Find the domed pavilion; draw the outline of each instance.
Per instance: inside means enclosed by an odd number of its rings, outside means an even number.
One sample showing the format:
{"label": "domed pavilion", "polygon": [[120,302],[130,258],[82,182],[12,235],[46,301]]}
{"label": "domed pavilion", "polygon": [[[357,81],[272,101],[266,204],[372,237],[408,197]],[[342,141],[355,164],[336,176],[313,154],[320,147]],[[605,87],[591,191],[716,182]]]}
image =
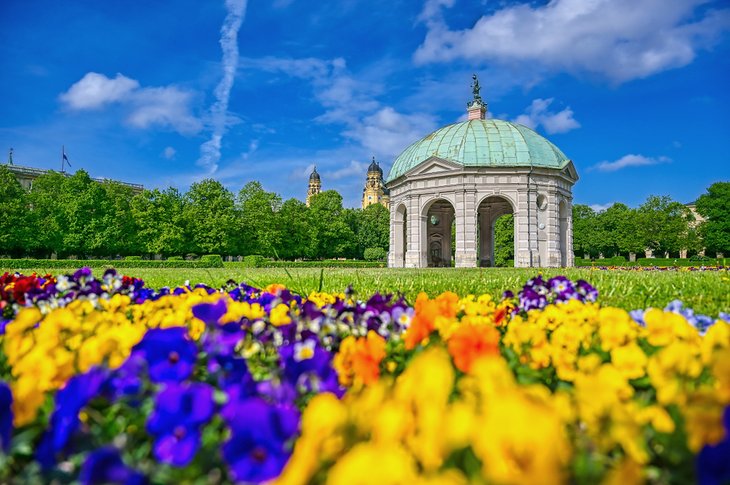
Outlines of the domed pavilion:
{"label": "domed pavilion", "polygon": [[[572,245],[572,188],[578,178],[574,165],[558,147],[528,127],[515,123],[485,117],[487,106],[479,94],[480,86],[475,74],[473,86],[474,99],[467,104],[468,119],[439,129],[407,147],[395,160],[386,181],[390,194],[390,248],[388,260],[389,267],[451,267],[453,253],[456,267],[494,266],[495,224],[500,216],[511,213],[514,217],[514,267],[565,267],[574,265]],[[452,251],[451,225],[455,224],[455,250]]]}

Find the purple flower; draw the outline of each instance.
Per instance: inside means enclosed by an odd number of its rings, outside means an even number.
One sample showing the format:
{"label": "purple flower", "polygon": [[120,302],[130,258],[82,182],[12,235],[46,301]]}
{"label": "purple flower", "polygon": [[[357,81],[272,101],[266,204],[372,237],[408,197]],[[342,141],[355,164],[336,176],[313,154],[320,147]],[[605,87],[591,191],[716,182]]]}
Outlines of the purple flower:
{"label": "purple flower", "polygon": [[290,441],[294,436],[298,428],[299,416],[296,408],[288,406],[273,406],[258,398],[242,401],[232,400],[226,405],[221,413],[231,429],[231,437],[223,446],[223,455],[230,468],[230,473],[236,481],[257,483],[271,479],[280,474],[290,455]]}
{"label": "purple flower", "polygon": [[187,329],[183,327],[172,327],[172,328],[148,330],[141,342],[134,347],[133,352],[143,355],[148,365],[150,380],[157,383],[164,382],[180,382],[191,375],[197,355],[196,345],[187,337]]}
{"label": "purple flower", "polygon": [[331,365],[332,355],[314,340],[307,340],[302,342],[283,346],[279,348],[284,378],[291,384],[304,391],[342,393],[339,385],[336,372]]}
{"label": "purple flower", "polygon": [[124,485],[140,485],[148,483],[145,477],[140,473],[125,465],[122,460],[118,450],[111,447],[105,447],[94,451],[89,454],[81,468],[79,479],[83,485],[101,485],[105,484]]}
{"label": "purple flower", "polygon": [[576,282],[577,292],[583,297],[583,301],[594,302],[598,299],[598,291],[594,287],[584,280],[581,279]]}
{"label": "purple flower", "polygon": [[227,306],[224,299],[220,299],[215,304],[205,303],[195,305],[192,309],[194,317],[198,318],[208,325],[212,325],[217,324],[220,319],[227,312]]}
{"label": "purple flower", "polygon": [[154,409],[147,423],[147,431],[156,437],[153,449],[154,455],[159,461],[176,466],[184,466],[190,462],[200,447],[200,428],[210,420],[214,412],[213,389],[210,385],[202,383],[183,384],[169,383],[156,396]]}
{"label": "purple flower", "polygon": [[700,452],[697,457],[697,461],[698,483],[702,485],[722,485],[730,482],[730,405],[724,409],[723,422],[725,430],[725,438],[719,443],[715,445],[706,445]]}
{"label": "purple flower", "polygon": [[107,376],[107,370],[100,368],[93,368],[86,373],[73,376],[55,396],[55,409],[50,419],[49,428],[43,435],[36,452],[36,458],[44,468],[51,468],[55,463],[55,455],[64,449],[67,443],[80,424],[79,413],[99,392]]}
{"label": "purple flower", "polygon": [[11,437],[13,421],[12,401],[13,397],[9,386],[4,382],[0,381],[0,449],[7,453],[9,449]]}

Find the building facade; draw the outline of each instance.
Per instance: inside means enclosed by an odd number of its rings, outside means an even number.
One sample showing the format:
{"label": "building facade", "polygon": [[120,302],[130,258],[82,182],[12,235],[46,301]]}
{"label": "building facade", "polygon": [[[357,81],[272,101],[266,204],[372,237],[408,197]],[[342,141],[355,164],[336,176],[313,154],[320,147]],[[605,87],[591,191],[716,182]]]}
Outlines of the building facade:
{"label": "building facade", "polygon": [[311,198],[315,195],[321,193],[321,179],[320,175],[317,171],[315,166],[312,172],[309,177],[308,188],[306,199],[306,206],[309,207],[310,206]]}
{"label": "building facade", "polygon": [[380,204],[389,209],[390,196],[389,191],[384,182],[382,169],[373,157],[372,161],[368,169],[366,181],[363,191],[362,204],[362,209],[374,204]]}
{"label": "building facade", "polygon": [[[474,75],[473,100],[467,104],[468,120],[441,128],[409,146],[394,162],[387,179],[387,187],[390,191],[390,247],[388,262],[390,267],[436,267],[440,266],[473,267],[494,265],[494,233],[496,220],[504,214],[514,214],[514,267],[565,267],[574,265],[572,245],[572,188],[578,178],[574,165],[557,147],[529,128],[515,123],[486,118],[487,107],[480,96],[478,79]],[[452,249],[452,225],[455,226],[455,243]]]}
{"label": "building facade", "polygon": [[[51,170],[22,166],[9,163],[4,165],[10,172],[14,174],[16,178],[26,190],[31,190],[35,179],[50,172]],[[109,182],[115,182],[130,188],[136,194],[141,193],[144,189],[144,185],[115,181],[109,179],[92,177],[92,180],[100,183]],[[59,172],[65,176],[71,176],[66,172]]]}

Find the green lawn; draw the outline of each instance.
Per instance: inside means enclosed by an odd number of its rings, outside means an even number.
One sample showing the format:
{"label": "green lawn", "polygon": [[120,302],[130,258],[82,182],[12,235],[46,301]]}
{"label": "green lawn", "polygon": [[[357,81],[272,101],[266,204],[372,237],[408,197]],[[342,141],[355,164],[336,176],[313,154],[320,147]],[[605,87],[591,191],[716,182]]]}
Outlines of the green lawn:
{"label": "green lawn", "polygon": [[[243,281],[259,287],[274,283],[283,283],[299,293],[307,293],[320,287],[326,291],[343,291],[350,283],[362,296],[377,292],[402,292],[412,301],[420,290],[432,296],[449,289],[461,295],[487,293],[498,296],[506,289],[518,290],[529,277],[541,272],[547,277],[564,274],[573,279],[586,279],[600,291],[600,300],[603,304],[621,307],[628,310],[652,306],[661,308],[674,299],[679,299],[698,312],[715,316],[721,311],[730,313],[730,275],[727,271],[715,272],[613,272],[585,269],[520,269],[508,268],[462,269],[330,269],[323,270],[309,268],[291,269],[254,269],[229,267],[221,269],[124,269],[122,273],[143,278],[147,285],[155,288],[180,285],[189,280],[191,284],[201,282],[214,286],[221,286],[228,280]],[[71,272],[70,270],[52,270],[51,273]],[[0,273],[11,269],[0,268]],[[39,273],[46,272],[40,267]],[[97,269],[98,275],[104,270]],[[32,270],[23,271],[28,275]]]}

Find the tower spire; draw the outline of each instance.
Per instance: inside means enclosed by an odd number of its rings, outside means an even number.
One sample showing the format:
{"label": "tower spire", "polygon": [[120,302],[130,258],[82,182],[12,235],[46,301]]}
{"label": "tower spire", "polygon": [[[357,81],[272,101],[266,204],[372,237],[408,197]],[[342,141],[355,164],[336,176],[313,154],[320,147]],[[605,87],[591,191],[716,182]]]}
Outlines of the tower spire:
{"label": "tower spire", "polygon": [[473,73],[472,80],[473,78],[472,86],[473,100],[467,103],[468,120],[485,119],[487,109],[487,105],[483,100],[480,94],[481,87],[477,75]]}

